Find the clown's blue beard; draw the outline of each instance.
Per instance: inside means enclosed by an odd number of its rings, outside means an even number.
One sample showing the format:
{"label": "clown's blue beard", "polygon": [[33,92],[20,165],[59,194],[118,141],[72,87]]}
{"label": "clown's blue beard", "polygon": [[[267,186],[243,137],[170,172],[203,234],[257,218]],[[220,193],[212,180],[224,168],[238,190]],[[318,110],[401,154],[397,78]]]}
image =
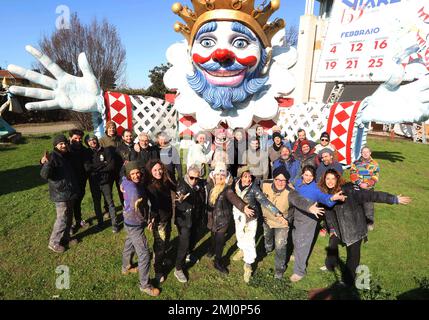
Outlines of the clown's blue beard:
{"label": "clown's blue beard", "polygon": [[191,88],[199,95],[215,110],[223,110],[227,111],[235,109],[234,103],[239,103],[245,101],[250,96],[261,90],[268,80],[268,77],[260,78],[252,78],[252,74],[248,79],[246,79],[237,87],[230,87],[214,86],[210,84],[199,69],[197,69],[194,75],[186,77]]}

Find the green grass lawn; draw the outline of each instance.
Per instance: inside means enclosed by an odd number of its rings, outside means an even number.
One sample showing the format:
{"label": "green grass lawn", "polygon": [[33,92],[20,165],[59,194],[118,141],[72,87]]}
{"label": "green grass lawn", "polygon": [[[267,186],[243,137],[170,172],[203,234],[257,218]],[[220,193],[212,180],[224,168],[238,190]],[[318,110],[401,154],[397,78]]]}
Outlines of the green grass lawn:
{"label": "green grass lawn", "polygon": [[[82,232],[83,240],[79,245],[61,255],[55,254],[46,247],[55,218],[54,204],[49,200],[47,183],[40,178],[38,162],[44,151],[51,149],[51,136],[30,136],[22,145],[0,146],[0,299],[151,299],[138,291],[138,275],[121,276],[121,255],[126,231],[113,235],[110,227],[99,233],[91,233],[91,229]],[[363,245],[361,263],[369,267],[371,278],[371,290],[361,290],[357,292],[347,292],[339,289],[334,291],[338,298],[356,298],[365,299],[428,298],[429,282],[429,182],[429,146],[416,144],[406,141],[393,141],[370,138],[368,143],[373,149],[374,158],[379,161],[381,168],[380,181],[376,189],[396,194],[410,195],[413,199],[412,205],[405,206],[376,205],[376,228],[369,235],[369,242]],[[229,276],[222,276],[213,268],[210,260],[204,256],[189,270],[190,280],[187,285],[179,283],[171,271],[162,287],[161,299],[306,299],[309,291],[314,288],[330,287],[338,275],[321,271],[319,267],[323,265],[326,244],[328,239],[319,237],[309,262],[308,274],[301,282],[292,285],[288,279],[292,272],[293,261],[289,263],[284,280],[278,281],[273,280],[274,257],[270,255],[259,260],[252,280],[248,286],[242,281],[242,263],[231,261]],[[70,290],[56,290],[56,267],[66,265],[70,270]],[[92,200],[88,188],[83,204],[84,219],[93,217]],[[225,248],[224,254],[233,254],[236,249],[235,239],[232,235]],[[199,242],[201,255],[207,245],[208,235]],[[263,254],[263,238],[258,238],[258,253]],[[176,231],[173,227],[172,243],[176,244]],[[345,249],[341,249],[341,256],[345,259]],[[174,249],[169,257],[174,260]]]}

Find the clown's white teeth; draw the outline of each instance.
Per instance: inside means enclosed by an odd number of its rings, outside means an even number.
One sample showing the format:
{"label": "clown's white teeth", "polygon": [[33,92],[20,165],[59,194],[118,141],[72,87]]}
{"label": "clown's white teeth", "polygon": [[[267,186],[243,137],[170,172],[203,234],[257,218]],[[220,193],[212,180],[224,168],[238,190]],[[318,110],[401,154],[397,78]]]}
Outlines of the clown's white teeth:
{"label": "clown's white teeth", "polygon": [[213,76],[218,77],[233,77],[238,75],[245,71],[245,70],[232,71],[222,70],[214,71],[210,71],[206,70],[207,73]]}

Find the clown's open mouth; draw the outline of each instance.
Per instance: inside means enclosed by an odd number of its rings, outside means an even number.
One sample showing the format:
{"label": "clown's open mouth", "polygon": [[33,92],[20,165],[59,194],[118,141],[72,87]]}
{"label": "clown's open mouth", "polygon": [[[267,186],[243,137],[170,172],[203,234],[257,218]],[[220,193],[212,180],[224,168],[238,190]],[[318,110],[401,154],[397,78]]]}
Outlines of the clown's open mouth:
{"label": "clown's open mouth", "polygon": [[212,71],[204,70],[205,77],[210,84],[217,86],[230,86],[234,87],[240,85],[244,79],[246,74],[247,68],[236,71],[220,70]]}

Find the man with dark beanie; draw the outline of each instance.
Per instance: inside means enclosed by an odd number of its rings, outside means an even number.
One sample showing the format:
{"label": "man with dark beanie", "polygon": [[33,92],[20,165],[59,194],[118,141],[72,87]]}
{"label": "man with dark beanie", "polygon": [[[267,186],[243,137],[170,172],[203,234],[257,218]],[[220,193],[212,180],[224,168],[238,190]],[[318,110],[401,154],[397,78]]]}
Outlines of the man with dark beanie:
{"label": "man with dark beanie", "polygon": [[280,156],[280,150],[283,145],[283,138],[280,132],[274,132],[272,136],[273,141],[273,145],[271,147],[270,146],[268,151],[270,162],[271,167],[276,159],[277,160]]}
{"label": "man with dark beanie", "polygon": [[101,195],[103,195],[106,203],[107,203],[112,225],[113,233],[117,233],[119,231],[116,219],[116,211],[112,194],[112,190],[109,183],[114,172],[115,165],[113,156],[111,151],[107,147],[106,149],[100,146],[98,139],[95,135],[91,134],[85,137],[85,142],[90,149],[90,155],[85,163],[85,168],[89,175],[90,187],[94,205],[94,209],[98,222],[98,228],[101,229],[103,222],[103,215],[101,209]]}
{"label": "man with dark beanie", "polygon": [[56,211],[56,219],[49,242],[48,248],[57,253],[63,253],[67,246],[78,242],[75,240],[70,240],[70,232],[73,216],[73,205],[78,193],[78,183],[74,174],[69,151],[67,138],[63,135],[59,135],[54,138],[53,143],[54,150],[51,154],[45,153],[40,162],[42,166],[40,174],[42,178],[48,180],[49,190],[51,200],[55,203]]}
{"label": "man with dark beanie", "polygon": [[85,195],[86,184],[88,177],[84,167],[85,160],[89,155],[88,149],[82,145],[84,134],[82,130],[76,129],[71,129],[69,133],[70,148],[69,148],[73,170],[75,175],[78,182],[78,192],[76,200],[73,206],[73,214],[75,219],[75,223],[72,227],[72,233],[76,233],[81,227],[87,227],[86,221],[82,219],[81,203]]}

